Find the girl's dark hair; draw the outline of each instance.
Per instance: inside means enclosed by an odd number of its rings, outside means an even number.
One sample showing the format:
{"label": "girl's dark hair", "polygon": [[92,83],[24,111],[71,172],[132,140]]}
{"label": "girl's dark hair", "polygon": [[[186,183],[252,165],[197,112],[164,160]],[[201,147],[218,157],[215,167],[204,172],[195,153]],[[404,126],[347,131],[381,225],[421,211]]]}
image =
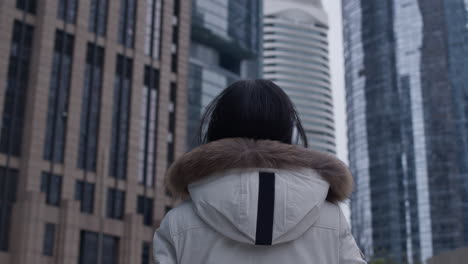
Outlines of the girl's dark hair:
{"label": "girl's dark hair", "polygon": [[305,147],[308,146],[307,138],[301,122],[293,104],[291,100],[281,88],[271,81],[267,80],[243,80],[234,83],[221,92],[207,107],[205,112],[201,120],[198,136],[199,144],[203,144],[225,138],[232,138],[239,137],[246,138],[278,141],[289,144],[292,144],[294,129],[296,127],[298,136]]}

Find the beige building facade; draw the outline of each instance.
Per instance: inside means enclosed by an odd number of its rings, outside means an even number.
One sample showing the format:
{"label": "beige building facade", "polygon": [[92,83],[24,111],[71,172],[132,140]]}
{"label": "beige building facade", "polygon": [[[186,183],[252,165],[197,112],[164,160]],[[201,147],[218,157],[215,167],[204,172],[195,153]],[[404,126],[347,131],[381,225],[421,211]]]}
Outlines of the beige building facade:
{"label": "beige building facade", "polygon": [[166,169],[175,158],[185,151],[186,130],[187,72],[190,32],[190,1],[178,0],[41,0],[1,0],[0,6],[0,263],[16,264],[25,263],[151,263],[151,244],[153,232],[166,212],[176,202],[165,189],[163,179]]}

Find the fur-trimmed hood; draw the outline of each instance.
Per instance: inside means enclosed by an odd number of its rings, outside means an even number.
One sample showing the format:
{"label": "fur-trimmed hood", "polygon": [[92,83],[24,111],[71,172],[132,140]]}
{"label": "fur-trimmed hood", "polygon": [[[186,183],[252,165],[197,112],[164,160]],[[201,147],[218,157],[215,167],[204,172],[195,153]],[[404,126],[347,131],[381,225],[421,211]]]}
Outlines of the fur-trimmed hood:
{"label": "fur-trimmed hood", "polygon": [[343,162],[331,155],[316,151],[304,148],[300,146],[281,143],[276,141],[243,139],[239,138],[232,138],[215,141],[201,146],[181,156],[169,169],[166,176],[166,183],[169,189],[174,195],[183,197],[188,195],[188,185],[209,177],[215,174],[235,169],[239,169],[266,168],[288,170],[301,169],[311,169],[319,174],[321,178],[327,182],[330,187],[326,199],[328,201],[334,203],[347,199],[351,194],[353,187],[353,179],[351,173]]}

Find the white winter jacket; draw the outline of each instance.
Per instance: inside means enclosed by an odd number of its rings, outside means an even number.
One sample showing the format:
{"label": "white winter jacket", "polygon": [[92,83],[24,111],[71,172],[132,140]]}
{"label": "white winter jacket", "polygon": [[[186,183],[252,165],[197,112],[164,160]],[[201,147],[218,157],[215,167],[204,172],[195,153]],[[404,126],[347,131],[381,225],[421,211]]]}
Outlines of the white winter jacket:
{"label": "white winter jacket", "polygon": [[154,255],[156,263],[167,264],[214,264],[221,263],[225,264],[238,263],[258,264],[265,263],[356,264],[365,262],[350,232],[349,226],[336,202],[347,198],[352,189],[352,177],[344,164],[330,155],[312,151],[298,146],[269,141],[257,141],[242,139],[224,139],[204,145],[186,154],[176,161],[169,171],[166,179],[169,187],[176,194],[183,194],[189,199],[172,210],[166,215],[154,237]]}

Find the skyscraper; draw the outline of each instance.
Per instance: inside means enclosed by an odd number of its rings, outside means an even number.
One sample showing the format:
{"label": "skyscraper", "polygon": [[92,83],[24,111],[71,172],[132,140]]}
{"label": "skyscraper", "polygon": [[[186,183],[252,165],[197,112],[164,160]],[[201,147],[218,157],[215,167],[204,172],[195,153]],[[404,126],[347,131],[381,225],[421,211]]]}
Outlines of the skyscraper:
{"label": "skyscraper", "polygon": [[163,187],[164,172],[175,156],[185,151],[187,83],[190,18],[190,2],[178,0],[91,0],[87,1],[69,0],[5,0],[0,2],[0,263],[151,263],[152,233],[166,211],[172,207],[173,200]]}
{"label": "skyscraper", "polygon": [[311,147],[315,149],[333,154],[336,154],[335,143],[332,95],[330,84],[330,78],[328,48],[328,19],[320,0],[309,1],[305,0],[293,0],[289,1],[275,0],[266,0],[264,11],[264,28],[263,37],[264,57],[263,64],[264,78],[272,80],[286,91],[297,108]]}
{"label": "skyscraper", "polygon": [[427,1],[410,0],[374,1],[348,0],[343,3],[347,104],[350,165],[356,179],[356,191],[352,200],[352,223],[355,236],[367,255],[392,259],[398,263],[417,263],[444,251],[468,245],[468,77],[466,70],[468,60],[467,1],[459,0],[445,1],[441,0]]}
{"label": "skyscraper", "polygon": [[188,114],[189,121],[188,126],[188,148],[192,148],[197,145],[196,134],[198,130],[200,118],[205,108],[214,97],[230,84],[240,79],[253,79],[261,77],[261,30],[262,0],[192,0],[192,26],[190,52],[190,60],[188,90],[189,95]]}

